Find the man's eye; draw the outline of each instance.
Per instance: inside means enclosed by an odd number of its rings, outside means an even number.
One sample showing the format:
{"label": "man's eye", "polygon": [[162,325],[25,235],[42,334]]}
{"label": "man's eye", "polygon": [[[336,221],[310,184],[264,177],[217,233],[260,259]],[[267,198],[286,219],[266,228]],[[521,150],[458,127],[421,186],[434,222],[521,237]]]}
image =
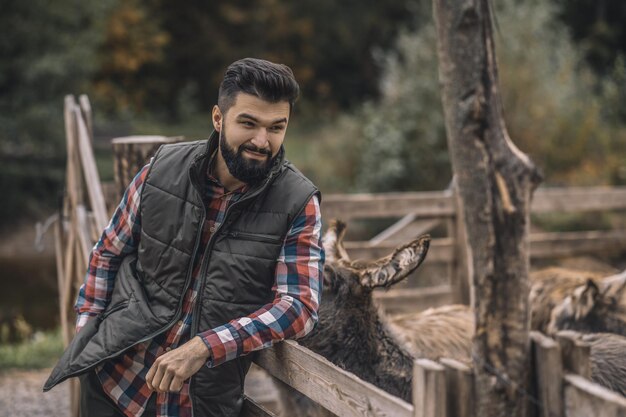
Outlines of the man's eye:
{"label": "man's eye", "polygon": [[248,127],[254,127],[254,123],[250,121],[241,121],[240,123],[245,126]]}
{"label": "man's eye", "polygon": [[274,132],[279,132],[283,130],[284,128],[284,126],[280,125],[278,126],[273,126],[269,129]]}

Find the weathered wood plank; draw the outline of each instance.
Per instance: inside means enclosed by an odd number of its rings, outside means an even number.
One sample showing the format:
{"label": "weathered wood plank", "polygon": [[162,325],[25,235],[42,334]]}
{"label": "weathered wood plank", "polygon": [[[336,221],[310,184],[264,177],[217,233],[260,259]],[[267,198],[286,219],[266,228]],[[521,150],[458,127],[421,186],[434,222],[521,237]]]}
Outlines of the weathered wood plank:
{"label": "weathered wood plank", "polygon": [[580,333],[568,330],[558,331],[556,335],[556,339],[560,346],[562,358],[563,368],[569,372],[576,374],[589,379],[591,376],[591,367],[590,358],[591,344],[582,340]]}
{"label": "weathered wood plank", "polygon": [[246,396],[244,399],[244,403],[243,408],[240,414],[240,417],[276,417],[276,415],[271,412],[261,405],[262,404],[257,403],[251,398]]}
{"label": "weathered wood plank", "polygon": [[67,156],[66,175],[66,197],[64,203],[64,214],[69,215],[72,208],[78,204],[84,202],[82,178],[82,174],[80,169],[79,148],[77,136],[78,134],[76,120],[76,110],[77,105],[72,95],[66,95],[64,105],[64,119],[66,139]]}
{"label": "weathered wood plank", "polygon": [[[396,248],[397,244],[390,242],[384,242],[376,246],[372,246],[367,242],[344,242],[344,245],[351,259],[369,259],[367,260],[377,259],[389,255]],[[432,239],[430,244],[426,262],[448,263],[454,261],[454,243],[453,239],[447,238],[440,238],[438,239]]]}
{"label": "weathered wood plank", "polygon": [[447,358],[443,358],[439,361],[445,368],[446,389],[447,397],[447,417],[475,417],[475,407],[474,378],[472,370],[470,367],[456,360]]}
{"label": "weathered wood plank", "polygon": [[67,346],[66,337],[69,333],[68,331],[67,310],[64,306],[64,292],[66,276],[65,272],[64,245],[63,221],[62,216],[58,216],[54,226],[55,254],[57,277],[57,285],[59,301],[59,312],[61,320],[62,334],[64,346]]}
{"label": "weathered wood plank", "polygon": [[[431,217],[440,218],[452,217],[456,215],[452,194],[445,191],[435,192],[414,192],[370,194],[366,193],[352,194],[330,194],[324,197],[322,208],[325,218],[340,218],[345,221],[356,218],[367,218],[403,216],[410,214],[415,214],[417,218]],[[626,210],[626,187],[578,187],[556,188],[540,188],[535,192],[531,206],[531,213],[600,211],[607,210]]]}
{"label": "weathered wood plank", "polygon": [[560,347],[557,342],[537,331],[531,331],[530,336],[535,359],[535,368],[537,395],[539,403],[539,417],[563,417],[564,413],[563,400],[563,371]]}
{"label": "weathered wood plank", "polygon": [[626,187],[623,186],[619,187],[578,187],[556,188],[539,188],[535,193],[531,207],[533,213],[558,212],[572,212],[593,211],[616,210],[622,210],[626,209]]}
{"label": "weathered wood plank", "polygon": [[345,221],[356,218],[395,217],[403,216],[411,213],[421,218],[430,217],[450,217],[455,215],[454,208],[449,193],[441,191],[434,192],[413,192],[369,194],[338,194],[325,196],[322,201],[322,213],[326,219],[339,218]]}
{"label": "weathered wood plank", "polygon": [[566,374],[564,378],[565,417],[626,417],[626,399],[618,394],[597,384],[590,382],[589,380],[578,375],[570,374]]}
{"label": "weathered wood plank", "polygon": [[413,374],[413,391],[414,417],[447,417],[446,404],[446,389],[445,368],[441,365],[433,361],[426,359],[418,359],[414,361]]}
{"label": "weathered wood plank", "polygon": [[80,204],[75,207],[76,223],[73,227],[76,227],[78,235],[78,241],[80,248],[81,258],[86,266],[88,265],[88,261],[93,245],[90,220],[88,214],[84,205]]}
{"label": "weathered wood plank", "polygon": [[88,135],[91,142],[93,142],[93,120],[92,109],[91,104],[87,95],[83,94],[79,96],[79,103],[80,109],[86,125]]}
{"label": "weathered wood plank", "polygon": [[451,304],[452,302],[452,295],[450,285],[442,285],[438,286],[417,288],[409,288],[393,289],[386,291],[374,291],[374,300],[383,308],[386,313],[393,314],[408,312],[422,311],[431,308]]}
{"label": "weathered wood plank", "polygon": [[[581,254],[608,253],[626,247],[626,230],[611,230],[609,231],[561,232],[553,233],[535,233],[530,235],[530,253],[532,259],[542,259],[577,255]],[[395,249],[397,243],[383,242],[373,247],[367,242],[344,242],[345,247],[351,259],[376,259],[387,255]],[[432,263],[449,263],[455,261],[455,253],[454,238],[440,238],[431,240],[429,252],[425,262]]]}
{"label": "weathered wood plank", "polygon": [[441,219],[434,219],[418,220],[416,215],[412,213],[405,216],[401,219],[369,240],[368,243],[373,246],[375,246],[385,241],[390,242],[404,243],[406,241],[410,240],[427,233],[441,223]]}
{"label": "weathered wood plank", "polygon": [[285,341],[268,349],[262,350],[256,360],[257,364],[279,379],[288,384],[332,412],[343,417],[408,417],[413,416],[413,406],[360,379],[352,374],[337,367],[321,356],[312,352],[293,341]]}
{"label": "weathered wood plank", "polygon": [[536,259],[545,258],[571,256],[581,254],[587,254],[600,253],[605,254],[620,250],[620,248],[626,247],[626,230],[611,230],[609,231],[595,231],[573,232],[547,233],[536,233],[530,235],[531,257]]}
{"label": "weathered wood plank", "polygon": [[95,221],[98,229],[103,230],[108,223],[108,216],[104,197],[89,135],[85,122],[82,117],[81,112],[79,108],[75,108],[74,111],[76,120],[78,145],[82,168],[89,196],[90,208],[94,215]]}

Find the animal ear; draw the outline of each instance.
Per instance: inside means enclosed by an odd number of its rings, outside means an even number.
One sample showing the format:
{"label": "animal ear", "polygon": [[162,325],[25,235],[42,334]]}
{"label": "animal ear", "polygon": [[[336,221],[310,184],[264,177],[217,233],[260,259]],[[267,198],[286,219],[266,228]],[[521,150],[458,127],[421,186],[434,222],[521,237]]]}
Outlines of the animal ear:
{"label": "animal ear", "polygon": [[343,240],[347,228],[346,223],[338,219],[332,219],[328,229],[323,238],[323,246],[325,251],[326,261],[330,262],[342,260],[349,262],[349,257],[343,245]]}
{"label": "animal ear", "polygon": [[574,290],[573,301],[574,318],[577,320],[584,318],[589,314],[594,307],[599,294],[599,288],[592,279],[588,279],[586,283]]}
{"label": "animal ear", "polygon": [[325,265],[324,263],[323,274],[323,288],[331,288],[332,286],[333,281],[335,280],[336,272],[334,268],[331,264],[327,263]]}
{"label": "animal ear", "polygon": [[402,280],[418,267],[426,257],[430,242],[430,235],[424,235],[409,243],[396,248],[392,254],[373,263],[359,271],[361,285],[368,288],[383,287],[388,287]]}

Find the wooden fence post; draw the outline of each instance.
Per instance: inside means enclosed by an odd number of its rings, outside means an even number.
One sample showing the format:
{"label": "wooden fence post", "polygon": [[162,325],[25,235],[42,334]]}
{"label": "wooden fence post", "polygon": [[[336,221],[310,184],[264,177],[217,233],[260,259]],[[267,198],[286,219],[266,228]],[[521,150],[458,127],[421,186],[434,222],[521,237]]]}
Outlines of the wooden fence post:
{"label": "wooden fence post", "polygon": [[591,379],[591,373],[590,356],[591,344],[580,339],[580,333],[579,333],[573,331],[566,330],[557,332],[556,337],[561,349],[563,367],[568,371],[588,379]]}
{"label": "wooden fence post", "polygon": [[418,359],[414,361],[413,376],[413,395],[414,417],[447,417],[446,404],[446,386],[445,369],[442,365],[427,359]]}
{"label": "wooden fence post", "polygon": [[447,417],[475,417],[475,412],[474,378],[472,369],[468,366],[456,360],[447,358],[443,358],[439,361],[445,368],[447,403]]}
{"label": "wooden fence post", "polygon": [[534,369],[536,392],[539,402],[539,417],[564,417],[563,398],[563,369],[561,355],[561,350],[559,344],[552,339],[536,331],[531,331],[530,336],[535,359]]}

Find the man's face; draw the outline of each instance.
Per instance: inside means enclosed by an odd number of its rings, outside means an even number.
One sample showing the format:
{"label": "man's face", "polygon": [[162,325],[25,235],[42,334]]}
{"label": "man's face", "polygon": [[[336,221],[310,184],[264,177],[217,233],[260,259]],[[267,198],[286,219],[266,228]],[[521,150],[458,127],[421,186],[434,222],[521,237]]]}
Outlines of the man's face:
{"label": "man's face", "polygon": [[243,93],[239,93],[236,97],[235,103],[228,109],[225,116],[216,105],[213,110],[213,121],[215,129],[220,132],[220,152],[231,174],[236,178],[246,183],[254,182],[263,178],[267,175],[274,159],[278,153],[284,140],[289,117],[290,107],[288,101],[283,101],[276,103],[267,102],[255,96]]}

